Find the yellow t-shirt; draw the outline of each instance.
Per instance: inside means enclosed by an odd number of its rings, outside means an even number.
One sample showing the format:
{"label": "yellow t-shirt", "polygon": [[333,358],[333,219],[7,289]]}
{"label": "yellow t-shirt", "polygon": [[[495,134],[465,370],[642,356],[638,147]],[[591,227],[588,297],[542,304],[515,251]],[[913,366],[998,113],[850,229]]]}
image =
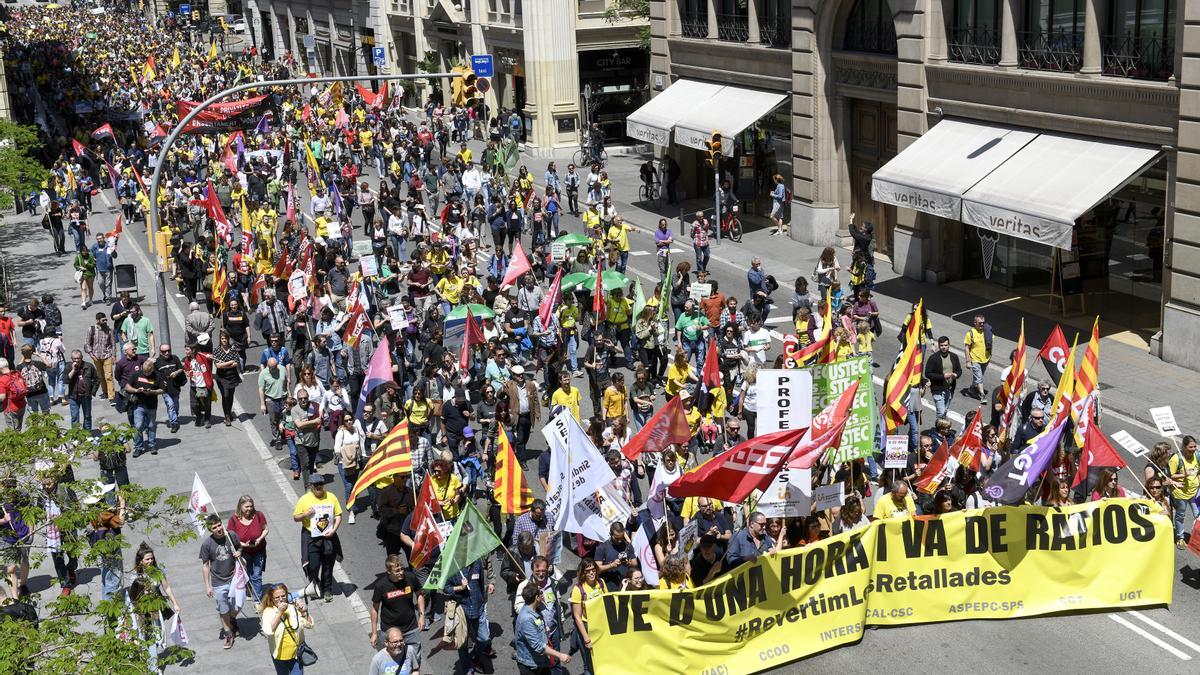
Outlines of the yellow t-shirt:
{"label": "yellow t-shirt", "polygon": [[628,236],[630,229],[628,225],[621,223],[620,225],[614,224],[608,229],[607,236],[608,240],[615,243],[618,251],[623,252],[627,252],[630,250]]}
{"label": "yellow t-shirt", "polygon": [[869,330],[857,333],[857,346],[859,354],[865,354],[873,351],[873,344],[875,337],[874,333]]}
{"label": "yellow t-shirt", "polygon": [[989,361],[991,356],[990,352],[987,348],[984,332],[982,330],[972,327],[965,336],[964,343],[968,350],[969,355],[972,362],[981,364]]}
{"label": "yellow t-shirt", "polygon": [[[301,496],[297,502],[293,512],[293,516],[298,516],[304,513],[310,508],[320,505],[332,506],[334,517],[341,516],[343,510],[339,501],[330,489],[326,488],[325,494],[322,498],[318,498],[310,491]],[[307,530],[311,528],[311,518],[307,517],[302,522],[303,528]]]}
{"label": "yellow t-shirt", "polygon": [[424,425],[428,422],[432,408],[428,400],[423,400],[419,402],[414,399],[410,399],[405,405],[405,409],[410,423],[416,425]]}
{"label": "yellow t-shirt", "polygon": [[281,623],[285,624],[284,627],[283,635],[277,644],[277,651],[275,658],[281,661],[287,661],[296,658],[296,654],[298,646],[296,641],[297,627],[291,624],[287,612],[284,612]]}
{"label": "yellow t-shirt", "polygon": [[619,300],[610,296],[607,302],[607,322],[619,328],[627,328],[631,322],[632,302],[630,299],[623,297]]}
{"label": "yellow t-shirt", "polygon": [[727,408],[727,401],[724,387],[716,387],[710,390],[711,400],[710,412],[715,420],[722,420],[725,416]]}
{"label": "yellow t-shirt", "polygon": [[565,330],[570,329],[574,329],[580,317],[580,310],[579,305],[575,304],[569,305],[564,304],[559,307],[557,313],[560,326]]}
{"label": "yellow t-shirt", "polygon": [[438,249],[430,253],[428,257],[428,261],[430,266],[430,271],[435,274],[440,275],[445,273],[448,265],[450,256],[448,252],[442,249]]}
{"label": "yellow t-shirt", "polygon": [[468,148],[464,148],[458,153],[458,157],[464,162],[471,162],[473,158],[473,152]]}
{"label": "yellow t-shirt", "polygon": [[669,583],[666,579],[660,579],[658,587],[659,589],[678,590],[695,588],[690,580],[685,578],[682,582],[674,584]]}
{"label": "yellow t-shirt", "polygon": [[667,380],[665,386],[665,395],[669,399],[676,395],[680,390],[684,388],[692,371],[690,364],[686,364],[681,368],[677,367],[673,360],[668,366],[666,373]]}
{"label": "yellow t-shirt", "polygon": [[589,209],[584,211],[581,217],[584,226],[588,229],[598,227],[600,223],[600,215],[598,211],[595,212]]}
{"label": "yellow t-shirt", "polygon": [[579,604],[584,606],[583,620],[584,626],[588,623],[586,615],[586,602],[591,599],[603,595],[606,591],[603,582],[599,581],[594,585],[590,585],[581,582],[573,585],[570,594],[570,600],[571,604]]}
{"label": "yellow t-shirt", "polygon": [[626,405],[626,393],[614,387],[610,386],[604,391],[603,398],[603,409],[605,419],[613,419],[624,414]]}
{"label": "yellow t-shirt", "polygon": [[438,292],[443,295],[447,302],[453,305],[459,304],[462,292],[466,282],[461,277],[444,277],[438,283],[436,287]]}
{"label": "yellow t-shirt", "polygon": [[462,485],[461,481],[456,474],[450,473],[445,481],[439,481],[431,477],[431,485],[434,495],[439,501],[444,517],[448,520],[452,520],[457,517],[461,509],[460,504],[452,499]]}
{"label": "yellow t-shirt", "polygon": [[916,510],[914,498],[910,492],[905,498],[905,504],[903,508],[897,507],[889,494],[885,495],[881,495],[875,506],[873,515],[876,520],[892,518],[896,517],[901,518],[916,514]]}
{"label": "yellow t-shirt", "polygon": [[558,406],[563,406],[570,410],[573,416],[578,420],[580,419],[579,405],[581,398],[581,393],[578,388],[571,386],[566,392],[560,386],[553,391],[550,400],[551,407]]}
{"label": "yellow t-shirt", "polygon": [[1181,487],[1175,487],[1171,488],[1171,494],[1174,499],[1183,499],[1190,500],[1194,498],[1200,488],[1200,454],[1194,454],[1192,460],[1188,461],[1181,454],[1173,454],[1168,462],[1168,474],[1185,473]]}

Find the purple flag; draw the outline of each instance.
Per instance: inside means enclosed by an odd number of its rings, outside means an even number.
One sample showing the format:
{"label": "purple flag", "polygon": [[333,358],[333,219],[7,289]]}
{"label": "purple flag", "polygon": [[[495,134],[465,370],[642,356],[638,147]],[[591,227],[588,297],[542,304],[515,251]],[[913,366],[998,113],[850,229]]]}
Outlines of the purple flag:
{"label": "purple flag", "polygon": [[254,131],[259,134],[270,134],[270,129],[268,117],[265,113],[260,119]]}
{"label": "purple flag", "polygon": [[1067,424],[1066,419],[1055,426],[1047,429],[1033,439],[1022,451],[996,470],[983,488],[984,495],[998,503],[1010,505],[1018,504],[1027,492],[1038,483],[1042,474],[1048,467],[1057,449]]}
{"label": "purple flag", "polygon": [[393,381],[392,370],[393,366],[388,338],[384,335],[376,347],[368,365],[356,410],[356,419],[362,419],[363,410],[370,395],[376,388]]}
{"label": "purple flag", "polygon": [[336,181],[329,181],[329,187],[330,199],[332,204],[333,210],[335,214],[340,216],[342,212],[342,199]]}

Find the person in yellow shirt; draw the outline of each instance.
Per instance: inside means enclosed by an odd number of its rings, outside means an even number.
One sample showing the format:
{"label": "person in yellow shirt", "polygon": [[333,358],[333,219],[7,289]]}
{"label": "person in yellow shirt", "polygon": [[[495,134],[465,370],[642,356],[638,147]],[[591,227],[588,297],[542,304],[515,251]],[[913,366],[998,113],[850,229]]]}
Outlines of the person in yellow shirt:
{"label": "person in yellow shirt", "polygon": [[723,420],[726,414],[728,404],[725,389],[722,385],[709,391],[710,399],[710,412],[715,420]]}
{"label": "person in yellow shirt", "polygon": [[578,346],[577,330],[579,321],[581,317],[581,311],[579,306],[575,301],[574,293],[568,293],[563,295],[563,302],[557,310],[557,316],[562,333],[563,342],[567,349],[570,366],[573,374],[579,372],[577,352]]}
{"label": "person in yellow shirt", "polygon": [[456,157],[464,164],[470,164],[473,160],[473,154],[465,142],[460,143],[460,149]]}
{"label": "person in yellow shirt", "polygon": [[625,297],[623,290],[618,288],[612,291],[606,303],[606,321],[610,327],[612,337],[621,345],[624,356],[626,368],[633,369],[635,360],[632,345],[632,300]]}
{"label": "person in yellow shirt", "polygon": [[879,520],[893,518],[905,518],[916,514],[915,501],[910,493],[908,484],[904,481],[896,481],[891,492],[880,497],[875,506],[873,518]]}
{"label": "person in yellow shirt", "polygon": [[446,274],[450,259],[449,253],[444,245],[438,243],[428,255],[428,261],[430,270],[436,277],[440,277]]}
{"label": "person in yellow shirt", "polygon": [[459,275],[456,269],[450,268],[447,273],[437,284],[435,290],[438,295],[442,298],[442,303],[443,315],[448,315],[452,308],[460,304],[462,292],[465,286],[465,282]]}
{"label": "person in yellow shirt", "polygon": [[607,232],[607,240],[614,247],[618,254],[618,261],[615,267],[616,271],[624,273],[626,269],[627,263],[630,253],[630,248],[628,234],[632,231],[631,227],[624,223],[623,218],[619,215],[614,215],[612,223]]}
{"label": "person in yellow shirt", "polygon": [[430,473],[432,491],[441,506],[443,515],[448,521],[454,519],[461,512],[464,493],[463,485],[460,478],[452,471],[452,454],[448,451],[443,451],[440,457],[431,464]]}
{"label": "person in yellow shirt", "polygon": [[682,590],[694,588],[689,576],[687,563],[681,555],[670,555],[663,560],[658,589]]}
{"label": "person in yellow shirt", "polygon": [[600,228],[601,215],[598,210],[598,204],[594,203],[589,206],[588,210],[583,213],[581,217],[582,222],[586,231],[591,231]]}
{"label": "person in yellow shirt", "polygon": [[551,395],[550,400],[550,405],[551,409],[560,406],[567,408],[577,420],[581,421],[579,407],[581,399],[581,394],[580,390],[571,384],[571,377],[569,373],[564,372],[559,374],[558,379],[558,386]]}
{"label": "person in yellow shirt", "polygon": [[319,239],[324,240],[328,237],[330,222],[324,215],[318,215],[314,222],[314,236]]}
{"label": "person in yellow shirt", "polygon": [[1196,515],[1195,499],[1200,489],[1200,459],[1197,455],[1197,440],[1191,436],[1185,436],[1182,440],[1179,452],[1171,456],[1167,463],[1167,472],[1172,483],[1171,493],[1174,528],[1177,548],[1182,549],[1186,547],[1183,537],[1188,533],[1185,529],[1186,515],[1188,511]]}
{"label": "person in yellow shirt", "polygon": [[843,327],[837,327],[834,332],[834,343],[831,348],[834,357],[834,361],[841,361],[854,356],[855,350],[855,345],[851,338],[849,331]]}
{"label": "person in yellow shirt", "polygon": [[591,639],[587,629],[588,621],[586,610],[586,604],[588,600],[598,597],[606,592],[605,585],[599,577],[599,568],[594,559],[589,557],[581,560],[577,571],[576,582],[572,587],[570,593],[570,602],[585,672],[595,672],[592,667],[591,648]]}
{"label": "person in yellow shirt", "polygon": [[[306,554],[310,563],[307,571],[309,583],[319,583],[322,595],[330,602],[335,558],[333,551],[336,547],[337,531],[342,521],[343,508],[336,496],[326,490],[324,475],[314,472],[308,477],[309,491],[299,498],[293,510],[293,520],[302,524],[302,542],[307,535]],[[327,552],[320,545],[322,539],[334,542],[334,546]]]}
{"label": "person in yellow shirt", "polygon": [[668,365],[666,374],[665,395],[668,400],[681,392],[686,386],[688,382],[698,382],[698,378],[688,360],[686,352],[682,350],[678,350],[673,361]]}
{"label": "person in yellow shirt", "polygon": [[983,315],[979,314],[974,316],[972,328],[966,333],[964,340],[964,348],[967,364],[972,374],[972,385],[967,389],[973,391],[976,398],[983,400],[987,393],[983,386],[983,377],[991,358],[992,338],[991,326],[987,324]]}
{"label": "person in yellow shirt", "polygon": [[603,396],[603,413],[605,421],[611,421],[625,414],[628,396],[623,372],[616,372],[611,375],[611,383],[605,390]]}

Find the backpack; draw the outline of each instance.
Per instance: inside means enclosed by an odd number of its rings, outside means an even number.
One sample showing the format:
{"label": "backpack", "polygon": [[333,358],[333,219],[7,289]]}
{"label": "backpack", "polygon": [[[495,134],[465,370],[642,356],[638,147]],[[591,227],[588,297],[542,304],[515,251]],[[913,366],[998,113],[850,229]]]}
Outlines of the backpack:
{"label": "backpack", "polygon": [[25,393],[35,395],[41,394],[47,392],[47,386],[44,378],[40,370],[31,364],[24,364],[19,368],[20,378],[13,378],[20,380],[25,389]]}
{"label": "backpack", "polygon": [[24,402],[27,397],[28,389],[24,381],[21,377],[15,377],[11,375],[7,379],[7,386],[0,385],[0,389],[7,389],[7,393],[9,397],[9,402],[18,405]]}

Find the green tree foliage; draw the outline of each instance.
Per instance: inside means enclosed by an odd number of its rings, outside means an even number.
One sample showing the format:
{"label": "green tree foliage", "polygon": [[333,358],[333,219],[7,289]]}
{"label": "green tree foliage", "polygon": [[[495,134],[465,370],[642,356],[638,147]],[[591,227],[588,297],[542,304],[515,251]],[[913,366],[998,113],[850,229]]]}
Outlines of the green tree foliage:
{"label": "green tree foliage", "polygon": [[[131,583],[132,551],[137,542],[151,539],[169,547],[196,537],[187,509],[187,494],[168,495],[164,488],[131,484],[104,495],[101,480],[84,478],[102,453],[127,453],[132,431],[129,427],[114,428],[96,437],[78,427],[62,430],[59,416],[38,414],[28,417],[23,429],[0,431],[0,518],[9,521],[15,514],[31,531],[22,544],[29,547],[32,568],[38,568],[50,555],[46,536],[49,525],[44,495],[53,494],[61,513],[53,522],[61,534],[62,549],[78,557],[81,567],[98,566],[103,558],[120,558],[126,587]],[[0,673],[77,674],[145,673],[150,671],[151,646],[162,638],[148,618],[168,609],[166,600],[155,594],[145,594],[127,604],[124,592],[105,600],[91,599],[85,594],[77,593],[54,598],[41,610],[37,627],[24,621],[0,618]],[[122,512],[125,521],[120,534],[90,542],[88,537],[106,512]],[[166,651],[156,665],[180,661],[192,655],[186,650]],[[152,569],[145,571],[151,584],[162,579],[160,571]],[[0,536],[13,535],[13,530],[0,523]],[[14,593],[4,578],[5,593]]]}
{"label": "green tree foliage", "polygon": [[47,169],[31,156],[41,146],[36,128],[16,123],[11,120],[0,118],[0,188],[6,188],[0,191],[0,208],[8,208],[12,206],[13,195],[9,191],[24,195],[41,186],[48,174]]}
{"label": "green tree foliage", "polygon": [[[613,0],[607,7],[604,14],[605,20],[611,24],[622,23],[628,21],[648,21],[650,14],[650,0]],[[639,44],[642,49],[649,49],[650,43],[650,28],[648,24],[639,28],[638,34],[639,38]]]}

